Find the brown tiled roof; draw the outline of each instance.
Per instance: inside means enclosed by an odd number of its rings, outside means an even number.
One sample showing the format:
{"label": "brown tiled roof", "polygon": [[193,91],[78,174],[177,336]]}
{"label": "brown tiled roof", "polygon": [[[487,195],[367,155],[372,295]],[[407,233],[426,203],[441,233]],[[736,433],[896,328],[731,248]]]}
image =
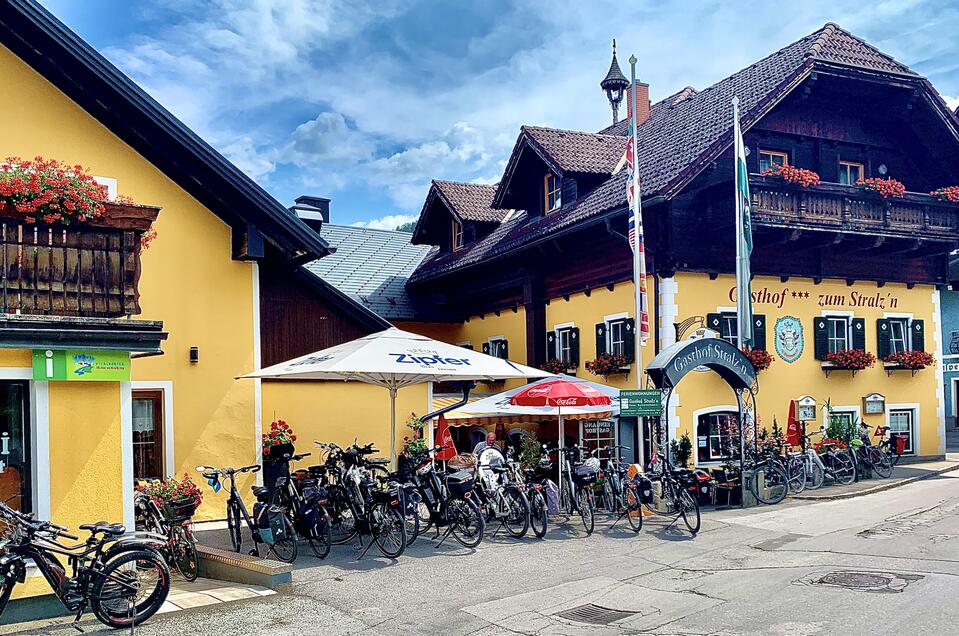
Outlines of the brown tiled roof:
{"label": "brown tiled roof", "polygon": [[527,135],[530,141],[549,157],[563,173],[610,174],[625,152],[625,145],[621,137],[591,133],[533,126],[523,126],[520,133]]}
{"label": "brown tiled roof", "polygon": [[433,184],[456,214],[463,220],[478,222],[500,222],[507,214],[508,210],[499,210],[491,208],[491,203],[497,188],[496,184],[490,185],[437,180],[433,180]]}
{"label": "brown tiled roof", "polygon": [[[890,73],[922,79],[912,71],[831,22],[822,28],[703,90],[685,89],[654,104],[647,120],[638,126],[638,160],[644,200],[656,195],[670,197],[683,187],[732,143],[732,98],[738,95],[743,126],[746,130],[819,65],[837,65],[882,73]],[[625,172],[621,171],[569,207],[528,222],[524,214],[505,223],[484,239],[452,254],[430,253],[412,277],[411,281],[421,280],[498,255],[558,232],[572,225],[620,209],[625,212]],[[601,172],[602,166],[614,166],[621,154],[612,160],[614,147],[621,149],[628,122],[622,121],[597,133],[579,133],[524,126],[524,131],[558,162],[562,159],[566,165],[589,166],[592,172]]]}

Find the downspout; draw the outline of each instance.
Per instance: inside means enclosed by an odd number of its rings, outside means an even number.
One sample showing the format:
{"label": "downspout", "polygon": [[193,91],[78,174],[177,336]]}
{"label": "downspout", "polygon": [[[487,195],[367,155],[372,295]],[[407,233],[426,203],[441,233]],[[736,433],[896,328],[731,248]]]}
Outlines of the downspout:
{"label": "downspout", "polygon": [[466,381],[460,383],[463,396],[461,400],[453,404],[446,406],[427,414],[420,418],[421,424],[425,425],[434,418],[461,407],[468,404],[469,393],[475,387],[475,383],[471,381]]}

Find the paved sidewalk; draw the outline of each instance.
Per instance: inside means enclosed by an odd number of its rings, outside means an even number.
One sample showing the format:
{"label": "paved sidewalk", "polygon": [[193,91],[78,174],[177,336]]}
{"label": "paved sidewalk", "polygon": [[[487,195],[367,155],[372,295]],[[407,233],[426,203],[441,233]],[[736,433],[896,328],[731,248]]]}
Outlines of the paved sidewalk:
{"label": "paved sidewalk", "polygon": [[817,490],[807,490],[799,494],[790,494],[791,499],[816,501],[846,499],[900,487],[910,483],[930,478],[959,469],[959,452],[948,452],[944,461],[909,464],[904,464],[896,466],[891,477],[886,479],[873,478],[855,482],[849,485],[831,485],[828,479],[824,486]]}

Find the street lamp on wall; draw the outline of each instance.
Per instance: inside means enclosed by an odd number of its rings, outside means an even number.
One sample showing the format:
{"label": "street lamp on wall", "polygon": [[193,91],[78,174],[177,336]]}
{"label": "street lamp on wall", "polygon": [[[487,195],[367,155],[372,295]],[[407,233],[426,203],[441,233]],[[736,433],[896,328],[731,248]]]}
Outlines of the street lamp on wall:
{"label": "street lamp on wall", "polygon": [[191,346],[189,350],[189,362],[192,364],[197,364],[199,360],[199,350],[197,346]]}

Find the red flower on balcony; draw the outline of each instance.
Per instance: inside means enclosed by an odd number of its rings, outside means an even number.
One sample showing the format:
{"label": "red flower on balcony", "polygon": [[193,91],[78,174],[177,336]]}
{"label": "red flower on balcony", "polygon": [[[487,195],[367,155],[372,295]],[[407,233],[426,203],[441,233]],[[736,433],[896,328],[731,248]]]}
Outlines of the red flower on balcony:
{"label": "red flower on balcony", "polygon": [[767,370],[772,363],[774,359],[769,352],[763,349],[752,349],[748,347],[743,347],[742,350],[745,355],[750,359],[757,372]]}
{"label": "red flower on balcony", "polygon": [[940,188],[933,191],[930,194],[934,196],[941,201],[946,201],[954,203],[959,203],[959,186],[954,185]]}
{"label": "red flower on balcony", "polygon": [[541,370],[554,374],[562,374],[575,365],[564,362],[562,360],[555,358],[551,358],[541,366]]}
{"label": "red flower on balcony", "polygon": [[79,165],[72,166],[40,157],[28,161],[17,157],[8,157],[0,163],[0,205],[7,208],[7,213],[21,214],[27,223],[34,223],[39,219],[48,224],[58,223],[68,225],[73,221],[82,222],[100,217],[103,213],[107,192],[104,186],[96,182],[87,169]]}
{"label": "red flower on balcony", "polygon": [[931,366],[935,364],[935,357],[926,352],[909,350],[911,351],[904,351],[891,354],[884,359],[885,362],[895,364],[902,368],[912,370],[919,370]]}
{"label": "red flower on balcony", "polygon": [[787,183],[791,183],[806,187],[818,185],[820,182],[820,178],[818,174],[811,170],[785,165],[774,165],[761,173],[761,176],[778,178]]}
{"label": "red flower on balcony", "polygon": [[593,360],[585,361],[585,367],[589,372],[599,376],[606,377],[617,374],[624,373],[628,370],[630,363],[626,356],[619,354],[612,354],[606,353],[598,356]]}
{"label": "red flower on balcony", "polygon": [[864,190],[876,192],[884,198],[894,198],[903,196],[906,191],[904,184],[893,178],[870,178],[866,179],[859,179],[855,184]]}
{"label": "red flower on balcony", "polygon": [[872,367],[876,363],[876,359],[875,355],[868,351],[853,349],[849,349],[828,353],[826,357],[827,361],[841,369],[857,371]]}

